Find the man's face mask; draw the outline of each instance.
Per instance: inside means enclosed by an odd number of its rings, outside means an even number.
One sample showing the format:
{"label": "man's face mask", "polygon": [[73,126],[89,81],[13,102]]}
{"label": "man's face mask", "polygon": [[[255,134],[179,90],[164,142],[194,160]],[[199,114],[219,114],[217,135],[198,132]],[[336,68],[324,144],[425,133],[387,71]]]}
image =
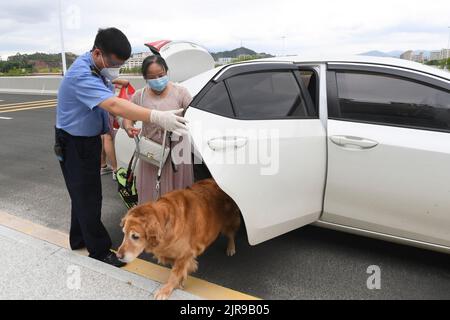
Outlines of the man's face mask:
{"label": "man's face mask", "polygon": [[100,72],[101,75],[110,81],[112,81],[118,78],[120,73],[120,68],[103,68]]}
{"label": "man's face mask", "polygon": [[120,67],[107,67],[102,54],[101,58],[103,63],[104,67],[100,72],[101,75],[110,81],[112,81],[118,78],[120,73]]}

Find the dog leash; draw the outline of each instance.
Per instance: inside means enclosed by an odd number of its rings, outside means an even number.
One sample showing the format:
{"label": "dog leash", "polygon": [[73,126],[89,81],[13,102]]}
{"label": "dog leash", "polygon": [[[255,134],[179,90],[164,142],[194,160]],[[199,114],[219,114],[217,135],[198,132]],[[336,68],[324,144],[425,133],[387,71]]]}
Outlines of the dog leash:
{"label": "dog leash", "polygon": [[[156,199],[159,199],[161,195],[161,177],[164,164],[163,162],[167,136],[168,136],[167,131],[168,130],[165,130],[162,144],[160,161],[157,176],[156,185],[155,190],[156,188]],[[171,152],[171,148],[169,148],[169,156]]]}

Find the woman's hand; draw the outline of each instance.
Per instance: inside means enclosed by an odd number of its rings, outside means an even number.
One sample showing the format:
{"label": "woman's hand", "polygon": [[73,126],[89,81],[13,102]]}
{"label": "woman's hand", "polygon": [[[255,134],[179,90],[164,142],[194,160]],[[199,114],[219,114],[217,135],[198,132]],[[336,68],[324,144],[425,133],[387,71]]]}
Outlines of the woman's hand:
{"label": "woman's hand", "polygon": [[127,127],[125,130],[127,134],[130,138],[133,138],[139,135],[141,131],[141,129],[133,127]]}

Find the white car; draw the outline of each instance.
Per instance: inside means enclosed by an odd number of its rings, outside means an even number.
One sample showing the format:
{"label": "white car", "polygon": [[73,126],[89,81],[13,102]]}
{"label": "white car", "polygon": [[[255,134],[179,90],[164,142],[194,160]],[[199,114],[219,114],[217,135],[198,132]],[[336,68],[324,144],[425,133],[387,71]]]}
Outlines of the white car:
{"label": "white car", "polygon": [[[309,224],[450,253],[450,73],[405,60],[357,56],[339,59],[317,58],[309,59],[299,56],[252,61],[215,68],[183,82],[195,98],[186,113],[195,148],[219,186],[234,199],[241,210],[250,245],[254,245]],[[266,145],[274,145],[273,153],[266,157],[261,150]],[[118,151],[128,149],[128,154],[133,148],[132,140],[127,140],[128,146],[118,146]]]}

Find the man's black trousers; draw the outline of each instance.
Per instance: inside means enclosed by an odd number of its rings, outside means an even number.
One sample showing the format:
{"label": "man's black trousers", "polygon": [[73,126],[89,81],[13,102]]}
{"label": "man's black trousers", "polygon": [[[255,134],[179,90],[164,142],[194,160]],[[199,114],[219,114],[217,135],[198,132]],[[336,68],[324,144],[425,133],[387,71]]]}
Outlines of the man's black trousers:
{"label": "man's black trousers", "polygon": [[110,237],[101,220],[102,194],[102,189],[100,172],[101,152],[102,147],[101,136],[89,137],[81,137],[73,136],[63,130],[56,128],[56,145],[59,145],[62,151],[62,158],[60,162],[61,168],[71,200],[71,213],[70,244],[72,249],[76,249],[86,247],[91,258],[102,259],[108,254],[112,244]]}

